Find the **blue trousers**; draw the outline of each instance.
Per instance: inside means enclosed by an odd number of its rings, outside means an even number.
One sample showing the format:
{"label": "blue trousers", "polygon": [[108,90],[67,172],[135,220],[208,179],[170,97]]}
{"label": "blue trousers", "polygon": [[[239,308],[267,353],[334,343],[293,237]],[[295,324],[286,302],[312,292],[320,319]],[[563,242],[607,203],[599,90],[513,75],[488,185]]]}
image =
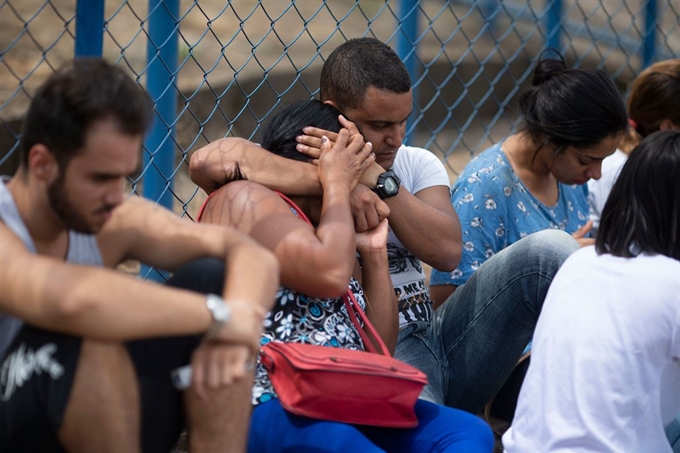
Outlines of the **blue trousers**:
{"label": "blue trousers", "polygon": [[436,453],[443,452],[472,453],[492,453],[494,445],[494,439],[490,429],[484,421],[474,415],[455,409],[449,408],[422,400],[417,401],[415,409],[419,424],[415,429],[397,429],[362,426],[312,419],[291,414],[283,409],[278,398],[255,406],[252,416],[248,447],[248,453],[319,453],[342,452],[357,453],[390,452]]}
{"label": "blue trousers", "polygon": [[420,396],[426,400],[478,414],[506,381],[531,338],[548,289],[556,272],[569,255],[579,248],[577,242],[567,233],[557,230],[545,230],[533,234],[504,249],[489,259],[438,308],[431,323],[421,322],[408,325],[400,331],[394,356],[420,369],[427,374],[429,382]]}

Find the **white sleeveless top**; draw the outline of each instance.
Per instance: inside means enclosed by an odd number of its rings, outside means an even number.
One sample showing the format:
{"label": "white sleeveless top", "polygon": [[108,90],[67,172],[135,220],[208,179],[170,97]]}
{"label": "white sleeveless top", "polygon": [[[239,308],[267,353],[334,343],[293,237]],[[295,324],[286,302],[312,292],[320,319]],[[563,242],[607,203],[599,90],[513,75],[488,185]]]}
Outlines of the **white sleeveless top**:
{"label": "white sleeveless top", "polygon": [[[21,217],[11,194],[4,184],[11,178],[4,176],[0,176],[0,221],[18,236],[31,253],[36,254],[35,246],[28,230]],[[102,267],[102,258],[94,235],[83,234],[73,231],[69,231],[69,241],[66,261],[75,264],[98,266]],[[4,356],[7,350],[23,325],[23,320],[0,312],[0,357]]]}

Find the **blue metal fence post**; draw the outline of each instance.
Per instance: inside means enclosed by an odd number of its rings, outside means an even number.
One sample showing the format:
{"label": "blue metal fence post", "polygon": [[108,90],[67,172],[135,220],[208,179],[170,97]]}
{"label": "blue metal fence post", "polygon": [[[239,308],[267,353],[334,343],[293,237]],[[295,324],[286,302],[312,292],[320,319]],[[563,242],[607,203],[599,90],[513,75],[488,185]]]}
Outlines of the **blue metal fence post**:
{"label": "blue metal fence post", "polygon": [[[168,208],[172,208],[172,182],[170,178],[173,172],[175,151],[175,123],[177,111],[177,93],[175,89],[178,63],[178,32],[179,0],[149,0],[149,13],[147,57],[147,92],[154,103],[156,112],[152,126],[145,140],[144,166],[146,170],[143,181],[143,196]],[[148,275],[148,267],[143,266],[142,275]],[[152,273],[149,278],[156,280],[161,280]]]}
{"label": "blue metal fence post", "polygon": [[104,8],[105,0],[78,0],[76,6],[75,57],[98,56],[102,56],[103,52],[104,12]]}
{"label": "blue metal fence post", "polygon": [[563,7],[563,0],[547,0],[548,2],[546,9],[546,44],[548,48],[552,48],[558,50],[561,54],[562,50],[561,46],[562,30],[561,18]]}
{"label": "blue metal fence post", "polygon": [[145,142],[147,153],[144,154],[144,164],[147,170],[144,176],[143,196],[171,209],[172,204],[170,177],[173,171],[175,146],[174,140],[177,97],[175,89],[178,61],[178,32],[179,0],[149,0],[149,15],[147,57],[147,91],[154,103],[156,114],[150,131],[147,135]]}
{"label": "blue metal fence post", "polygon": [[[418,77],[417,70],[417,52],[418,26],[418,7],[421,0],[400,0],[398,16],[400,32],[397,37],[396,52],[404,63],[410,75],[413,83]],[[404,143],[408,143],[413,123],[414,114],[407,120],[407,134],[404,139]],[[413,98],[414,112],[416,111],[417,101],[417,86],[413,86]]]}
{"label": "blue metal fence post", "polygon": [[645,26],[643,52],[643,69],[645,68],[655,61],[656,57],[656,37],[657,35],[656,30],[658,15],[658,5],[657,0],[647,0],[645,7]]}
{"label": "blue metal fence post", "polygon": [[487,31],[491,36],[493,38],[496,31],[496,19],[498,15],[497,11],[498,7],[499,0],[481,0],[479,3],[479,8],[487,24]]}

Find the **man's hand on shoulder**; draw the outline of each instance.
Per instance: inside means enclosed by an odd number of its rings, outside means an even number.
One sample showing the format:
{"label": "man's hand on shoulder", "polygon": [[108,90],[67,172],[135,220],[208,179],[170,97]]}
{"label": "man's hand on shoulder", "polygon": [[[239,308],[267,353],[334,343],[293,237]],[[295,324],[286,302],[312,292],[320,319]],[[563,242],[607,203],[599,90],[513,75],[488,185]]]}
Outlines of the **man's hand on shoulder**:
{"label": "man's hand on shoulder", "polygon": [[195,151],[189,159],[189,175],[193,182],[203,189],[206,193],[210,193],[220,187],[232,181],[246,179],[243,167],[247,164],[246,151],[256,149],[258,145],[241,138],[223,138],[210,143]]}

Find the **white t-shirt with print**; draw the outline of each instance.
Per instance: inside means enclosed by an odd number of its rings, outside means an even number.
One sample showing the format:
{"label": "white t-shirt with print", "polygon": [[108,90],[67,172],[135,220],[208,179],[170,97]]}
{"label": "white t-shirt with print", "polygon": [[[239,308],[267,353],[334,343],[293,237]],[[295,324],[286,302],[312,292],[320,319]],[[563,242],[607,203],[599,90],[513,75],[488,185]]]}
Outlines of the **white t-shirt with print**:
{"label": "white t-shirt with print", "polygon": [[680,408],[680,400],[670,401],[680,379],[678,364],[680,356],[680,262],[664,256],[641,255],[630,259],[598,254],[592,246],[581,249],[569,257],[552,282],[535,331],[531,363],[521,390],[512,427],[503,437],[505,452],[652,452],[656,453],[671,452],[663,426]]}
{"label": "white t-shirt with print", "polygon": [[[399,324],[401,328],[414,321],[430,321],[432,314],[432,304],[425,283],[425,277],[420,260],[407,250],[392,231],[390,231],[387,244],[390,271],[393,285],[398,299],[399,309]],[[392,169],[401,180],[402,188],[415,195],[421,190],[435,186],[445,186],[450,189],[450,181],[443,163],[432,153],[425,149],[406,146],[401,146],[397,153]],[[414,223],[419,220],[413,219]]]}

